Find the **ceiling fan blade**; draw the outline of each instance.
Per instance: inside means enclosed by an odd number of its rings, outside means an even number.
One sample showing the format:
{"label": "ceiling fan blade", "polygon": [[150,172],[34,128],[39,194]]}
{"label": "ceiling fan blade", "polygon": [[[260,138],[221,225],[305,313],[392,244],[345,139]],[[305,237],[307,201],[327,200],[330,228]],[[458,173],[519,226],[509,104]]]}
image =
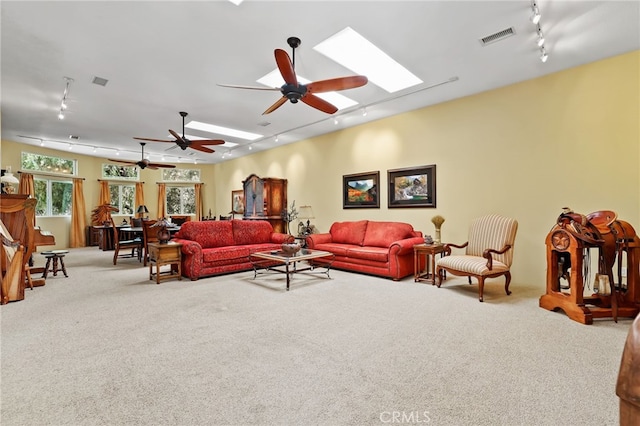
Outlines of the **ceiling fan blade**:
{"label": "ceiling fan blade", "polygon": [[[174,131],[170,129],[169,130],[170,134],[176,138],[178,142],[179,141],[183,141],[183,138]],[[177,141],[172,141],[175,142]]]}
{"label": "ceiling fan blade", "polygon": [[230,88],[248,89],[253,90],[258,90],[275,91],[279,91],[282,89],[278,88],[263,87],[253,86],[236,85],[222,84],[217,84],[218,86]]}
{"label": "ceiling fan blade", "polygon": [[292,85],[298,86],[298,83],[291,59],[286,51],[280,49],[276,49],[274,53],[275,53],[275,57],[278,68],[285,82]]}
{"label": "ceiling fan blade", "polygon": [[165,164],[153,163],[149,163],[147,166],[147,168],[155,169],[160,168],[173,168],[177,167],[175,165]]}
{"label": "ceiling fan blade", "polygon": [[308,93],[299,100],[310,106],[326,113],[331,114],[335,113],[339,109],[327,101],[326,101],[310,93]]}
{"label": "ceiling fan blade", "polygon": [[135,165],[137,165],[137,162],[133,161],[122,160],[112,159],[108,159],[108,161],[116,162],[121,163]]}
{"label": "ceiling fan blade", "polygon": [[191,148],[195,150],[196,150],[207,153],[214,153],[215,151],[205,146],[193,145],[193,144],[189,147]]}
{"label": "ceiling fan blade", "polygon": [[318,93],[351,89],[365,85],[368,81],[367,77],[359,75],[354,76],[343,77],[318,81],[307,84],[307,91],[313,93]]}
{"label": "ceiling fan blade", "polygon": [[201,140],[197,139],[199,140],[192,140],[190,146],[192,147],[195,145],[221,145],[225,143],[225,141],[223,140]]}
{"label": "ceiling fan blade", "polygon": [[149,138],[145,138],[135,137],[132,139],[148,141],[161,142],[168,142],[173,143],[176,141],[166,140],[155,139]]}
{"label": "ceiling fan blade", "polygon": [[264,111],[262,115],[264,115],[268,114],[272,112],[281,106],[287,101],[287,97],[283,96],[281,98],[272,105],[266,110]]}

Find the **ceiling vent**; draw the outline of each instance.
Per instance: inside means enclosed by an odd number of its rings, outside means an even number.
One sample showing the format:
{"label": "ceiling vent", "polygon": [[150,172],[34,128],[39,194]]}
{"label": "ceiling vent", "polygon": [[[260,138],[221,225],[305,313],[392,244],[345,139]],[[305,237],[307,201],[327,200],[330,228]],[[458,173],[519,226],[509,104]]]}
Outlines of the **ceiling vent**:
{"label": "ceiling vent", "polygon": [[94,76],[92,83],[94,84],[100,85],[105,87],[108,82],[108,80],[100,77]]}
{"label": "ceiling vent", "polygon": [[513,26],[509,28],[505,29],[490,35],[482,38],[479,40],[481,45],[484,46],[500,41],[511,36],[515,35],[515,30]]}
{"label": "ceiling vent", "polygon": [[257,123],[257,125],[264,127],[268,126],[272,123],[265,121]]}

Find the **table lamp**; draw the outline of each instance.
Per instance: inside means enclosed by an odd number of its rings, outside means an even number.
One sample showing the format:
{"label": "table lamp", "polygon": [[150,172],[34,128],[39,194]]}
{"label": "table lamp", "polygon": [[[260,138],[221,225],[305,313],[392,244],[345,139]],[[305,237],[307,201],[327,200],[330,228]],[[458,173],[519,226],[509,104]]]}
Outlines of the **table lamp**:
{"label": "table lamp", "polygon": [[[314,219],[315,218],[311,206],[303,206],[299,207],[299,213],[298,217],[301,219],[307,219],[306,225],[303,230],[302,234],[305,235],[311,234],[311,232],[310,219]],[[301,224],[303,224],[304,225],[302,221]]]}
{"label": "table lamp", "polygon": [[149,213],[149,212],[146,206],[144,205],[140,205],[137,210],[137,214],[141,215],[140,216],[141,219],[143,215]]}
{"label": "table lamp", "polygon": [[151,227],[160,227],[157,234],[158,238],[160,244],[167,244],[171,237],[169,233],[166,228],[171,224],[167,219],[163,217],[155,222]]}

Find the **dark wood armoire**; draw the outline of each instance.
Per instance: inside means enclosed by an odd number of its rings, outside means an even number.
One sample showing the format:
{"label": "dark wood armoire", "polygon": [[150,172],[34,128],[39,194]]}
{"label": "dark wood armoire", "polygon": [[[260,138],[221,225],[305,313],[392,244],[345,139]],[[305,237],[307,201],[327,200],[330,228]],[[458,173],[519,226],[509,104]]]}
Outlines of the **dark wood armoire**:
{"label": "dark wood armoire", "polygon": [[270,222],[273,227],[275,232],[285,232],[286,227],[281,213],[287,209],[287,180],[276,178],[261,178],[254,174],[250,174],[243,182],[244,198],[244,212],[243,219],[248,220],[266,220]]}

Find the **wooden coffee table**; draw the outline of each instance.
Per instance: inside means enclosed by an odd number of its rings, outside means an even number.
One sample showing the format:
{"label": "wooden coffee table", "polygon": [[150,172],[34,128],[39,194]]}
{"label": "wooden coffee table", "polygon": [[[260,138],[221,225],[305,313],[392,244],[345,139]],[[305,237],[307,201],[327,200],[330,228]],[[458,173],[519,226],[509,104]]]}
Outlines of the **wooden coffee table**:
{"label": "wooden coffee table", "polygon": [[[296,253],[290,254],[280,251],[269,251],[255,252],[249,255],[249,260],[254,268],[254,279],[260,274],[270,271],[280,273],[286,274],[286,290],[289,291],[291,276],[295,273],[323,273],[330,279],[329,272],[335,256],[334,254],[326,251],[307,249],[302,249]],[[312,259],[325,258],[321,265],[313,265]],[[310,261],[307,266],[299,267],[298,263],[302,261]],[[314,271],[320,268],[325,270],[315,272]]]}

